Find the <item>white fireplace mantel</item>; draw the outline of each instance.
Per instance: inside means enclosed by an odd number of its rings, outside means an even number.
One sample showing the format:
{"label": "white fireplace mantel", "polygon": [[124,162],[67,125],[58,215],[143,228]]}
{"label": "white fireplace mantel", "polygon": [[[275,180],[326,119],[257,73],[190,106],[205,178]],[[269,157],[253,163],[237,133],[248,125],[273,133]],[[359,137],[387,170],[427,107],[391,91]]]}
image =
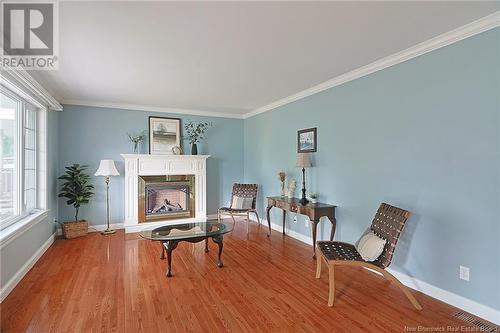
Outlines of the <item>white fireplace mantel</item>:
{"label": "white fireplace mantel", "polygon": [[[133,232],[137,232],[155,226],[188,222],[197,222],[206,221],[207,216],[206,209],[206,161],[211,155],[160,155],[138,154],[121,154],[125,161],[125,218],[124,225],[126,233]],[[172,219],[138,224],[138,212],[139,204],[138,200],[139,182],[139,176],[156,176],[159,175],[195,175],[195,218]]]}

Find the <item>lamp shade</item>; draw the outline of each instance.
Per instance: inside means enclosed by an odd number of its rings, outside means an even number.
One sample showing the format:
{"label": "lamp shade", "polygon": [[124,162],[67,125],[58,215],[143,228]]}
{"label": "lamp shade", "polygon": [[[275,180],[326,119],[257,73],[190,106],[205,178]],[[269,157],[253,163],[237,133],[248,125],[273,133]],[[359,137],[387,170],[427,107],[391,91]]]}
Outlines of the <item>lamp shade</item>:
{"label": "lamp shade", "polygon": [[113,160],[101,160],[98,168],[95,174],[95,176],[118,176],[119,174],[118,170],[116,168]]}
{"label": "lamp shade", "polygon": [[310,153],[298,153],[297,157],[296,166],[296,167],[303,168],[307,168],[312,166]]}

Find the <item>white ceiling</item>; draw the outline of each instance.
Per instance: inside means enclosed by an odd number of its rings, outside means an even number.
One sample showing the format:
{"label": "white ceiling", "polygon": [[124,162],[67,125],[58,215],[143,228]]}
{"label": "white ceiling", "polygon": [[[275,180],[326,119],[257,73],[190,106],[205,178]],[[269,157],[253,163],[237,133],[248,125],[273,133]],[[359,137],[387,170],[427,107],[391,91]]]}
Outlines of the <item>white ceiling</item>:
{"label": "white ceiling", "polygon": [[138,105],[161,108],[174,108],[211,111],[221,114],[240,115],[310,87],[478,19],[498,10],[496,2],[75,2],[60,2],[60,67],[58,71],[41,71],[31,74],[60,101],[93,104]]}

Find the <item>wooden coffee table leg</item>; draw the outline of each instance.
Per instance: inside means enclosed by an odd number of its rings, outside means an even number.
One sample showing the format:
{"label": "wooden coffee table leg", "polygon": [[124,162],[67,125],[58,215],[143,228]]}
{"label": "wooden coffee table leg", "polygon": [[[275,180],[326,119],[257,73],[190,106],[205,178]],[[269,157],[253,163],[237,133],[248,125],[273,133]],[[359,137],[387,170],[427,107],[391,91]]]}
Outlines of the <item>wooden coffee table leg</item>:
{"label": "wooden coffee table leg", "polygon": [[218,255],[218,259],[217,266],[219,267],[223,267],[223,263],[221,259],[221,256],[223,248],[223,237],[221,234],[220,236],[216,236],[212,238],[214,242],[218,244],[219,248]]}
{"label": "wooden coffee table leg", "polygon": [[166,276],[169,277],[173,276],[172,275],[171,265],[172,261],[172,251],[177,247],[178,243],[179,242],[173,241],[166,241],[168,242],[164,242],[163,244],[167,252],[167,263],[168,263]]}
{"label": "wooden coffee table leg", "polygon": [[162,250],[162,252],[160,258],[162,260],[166,259],[165,258],[165,250],[164,243],[161,244]]}

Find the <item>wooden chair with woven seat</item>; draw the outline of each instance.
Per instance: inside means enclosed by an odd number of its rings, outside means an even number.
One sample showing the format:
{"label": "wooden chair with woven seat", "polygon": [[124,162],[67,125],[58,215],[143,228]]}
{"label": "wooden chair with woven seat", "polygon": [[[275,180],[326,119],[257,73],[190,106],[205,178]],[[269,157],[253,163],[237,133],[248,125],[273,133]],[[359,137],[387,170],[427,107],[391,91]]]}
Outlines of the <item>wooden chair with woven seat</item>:
{"label": "wooden chair with woven seat", "polygon": [[358,252],[353,244],[336,241],[321,241],[317,242],[316,254],[317,262],[316,278],[320,278],[322,261],[325,261],[328,267],[329,277],[329,289],[328,306],[333,306],[335,294],[335,283],[334,278],[335,270],[335,266],[345,265],[366,267],[381,274],[387,279],[395,283],[401,289],[412,304],[418,310],[422,310],[421,306],[406,286],[390,273],[386,269],[391,263],[393,255],[397,242],[405,224],[411,213],[407,211],[382,202],[369,229],[378,236],[386,240],[382,254],[373,262],[365,261]]}
{"label": "wooden chair with woven seat", "polygon": [[[247,235],[249,230],[248,224],[250,221],[250,213],[254,213],[260,226],[260,220],[256,208],[256,204],[258,189],[258,184],[251,184],[233,183],[231,202],[230,207],[223,207],[219,208],[218,213],[218,218],[219,222],[222,215],[230,215],[235,225],[235,216],[247,216]],[[237,208],[237,201],[242,198],[252,202],[246,207]]]}

